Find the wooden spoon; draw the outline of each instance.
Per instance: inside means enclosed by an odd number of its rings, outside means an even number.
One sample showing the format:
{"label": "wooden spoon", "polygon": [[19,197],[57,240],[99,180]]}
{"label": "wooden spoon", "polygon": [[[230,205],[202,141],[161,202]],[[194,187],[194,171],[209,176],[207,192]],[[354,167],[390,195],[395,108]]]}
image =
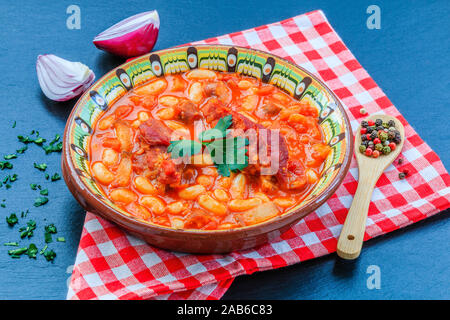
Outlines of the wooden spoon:
{"label": "wooden spoon", "polygon": [[374,188],[379,178],[383,172],[397,157],[401,151],[404,141],[404,128],[400,121],[391,116],[385,115],[374,115],[367,118],[366,121],[371,120],[382,119],[384,123],[394,119],[396,129],[401,133],[401,143],[395,147],[397,148],[386,156],[382,154],[377,158],[369,157],[359,151],[361,139],[360,126],[358,129],[355,139],[355,153],[359,171],[359,179],[358,186],[338,241],[337,248],[337,253],[341,258],[348,259],[356,259],[360,254],[362,246],[369,206]]}

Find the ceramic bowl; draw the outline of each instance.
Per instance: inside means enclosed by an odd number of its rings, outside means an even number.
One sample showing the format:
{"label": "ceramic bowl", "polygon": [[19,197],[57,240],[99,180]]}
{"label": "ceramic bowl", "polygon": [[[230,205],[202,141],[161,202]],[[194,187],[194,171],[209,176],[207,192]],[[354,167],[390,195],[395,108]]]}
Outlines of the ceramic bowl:
{"label": "ceramic bowl", "polygon": [[[99,216],[115,223],[127,231],[158,247],[178,251],[198,253],[221,253],[245,249],[260,245],[277,237],[298,221],[322,205],[338,188],[348,171],[353,148],[353,139],[349,122],[343,107],[337,98],[324,83],[307,71],[284,59],[265,52],[235,46],[215,45],[196,45],[162,50],[139,57],[120,66],[103,76],[78,100],[67,122],[64,134],[62,165],[64,179],[70,190],[83,208]],[[332,150],[326,160],[318,183],[308,196],[297,206],[288,212],[260,224],[235,229],[210,231],[198,230],[184,230],[152,224],[134,217],[118,207],[108,199],[92,177],[89,168],[89,144],[94,124],[109,107],[129,90],[159,76],[187,71],[195,68],[203,68],[226,72],[236,72],[257,78],[280,88],[298,100],[307,100],[319,110],[319,122],[326,140]]]}

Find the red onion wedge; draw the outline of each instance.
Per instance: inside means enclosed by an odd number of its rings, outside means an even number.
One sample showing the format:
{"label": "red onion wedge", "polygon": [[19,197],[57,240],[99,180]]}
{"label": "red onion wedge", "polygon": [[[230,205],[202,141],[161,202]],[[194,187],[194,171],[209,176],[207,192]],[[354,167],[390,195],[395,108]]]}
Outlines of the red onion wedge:
{"label": "red onion wedge", "polygon": [[160,23],[158,12],[155,10],[151,11],[145,12],[130,17],[114,25],[101,33],[94,38],[93,42],[96,47],[107,52],[124,57],[133,57],[145,54],[152,50],[157,40]]}
{"label": "red onion wedge", "polygon": [[95,74],[85,65],[79,62],[72,62],[50,54],[45,55],[39,55],[37,59],[36,68],[40,86],[43,92],[49,99],[57,101],[66,101],[78,96],[86,90],[88,89],[95,79]]}

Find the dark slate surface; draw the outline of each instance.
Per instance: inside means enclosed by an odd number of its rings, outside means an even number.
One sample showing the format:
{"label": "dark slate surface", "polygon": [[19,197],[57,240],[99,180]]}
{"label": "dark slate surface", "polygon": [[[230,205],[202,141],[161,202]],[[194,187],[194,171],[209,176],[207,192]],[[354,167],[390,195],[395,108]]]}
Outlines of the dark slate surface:
{"label": "dark slate surface", "polygon": [[[44,97],[39,88],[35,71],[35,61],[38,54],[52,53],[72,61],[80,61],[90,66],[98,77],[124,61],[97,50],[91,42],[94,36],[119,20],[142,11],[158,9],[161,19],[160,37],[155,49],[160,49],[281,20],[316,9],[322,9],[345,43],[405,117],[438,154],[448,168],[450,163],[448,124],[440,121],[447,117],[449,97],[449,5],[447,1],[381,1],[376,3],[381,9],[381,30],[367,30],[366,25],[366,8],[373,3],[369,1],[277,1],[223,1],[171,1],[96,1],[78,0],[82,15],[81,30],[67,30],[66,25],[66,8],[73,3],[65,0],[51,3],[40,1],[1,2],[0,7],[0,63],[3,73],[0,92],[0,125],[3,137],[0,141],[1,154],[13,153],[21,145],[15,137],[20,134],[28,134],[32,129],[39,130],[42,136],[50,139],[57,133],[63,133],[65,121],[75,101],[64,103],[53,103]],[[332,255],[279,270],[238,278],[224,298],[233,299],[331,299],[338,298],[361,299],[392,299],[449,298],[450,268],[450,221],[445,213],[366,243],[361,257],[354,263],[343,262]],[[43,178],[44,174],[33,168],[33,162],[47,162],[49,173],[60,172],[60,156],[56,154],[46,156],[41,148],[30,146],[29,150],[18,159],[13,160],[14,170],[0,172],[0,178],[16,172],[19,177],[10,190],[0,189],[0,199],[6,199],[6,208],[0,208],[0,243],[19,240],[18,226],[8,229],[4,217],[11,213],[31,209],[28,218],[36,220],[38,226],[33,239],[20,241],[24,244],[34,242],[42,249],[44,224],[55,223],[58,228],[58,236],[64,236],[68,242],[49,244],[58,253],[54,263],[48,263],[40,255],[36,261],[26,257],[16,260],[10,259],[4,246],[0,252],[0,299],[65,299],[67,282],[75,257],[84,217],[83,211],[71,196],[63,181],[49,182]],[[38,183],[49,189],[50,203],[38,209],[32,206],[38,192],[30,190],[29,183]],[[369,265],[378,265],[381,271],[381,290],[369,290],[366,285]],[[16,129],[11,127],[15,119],[17,123]],[[28,220],[21,219],[20,226]]]}

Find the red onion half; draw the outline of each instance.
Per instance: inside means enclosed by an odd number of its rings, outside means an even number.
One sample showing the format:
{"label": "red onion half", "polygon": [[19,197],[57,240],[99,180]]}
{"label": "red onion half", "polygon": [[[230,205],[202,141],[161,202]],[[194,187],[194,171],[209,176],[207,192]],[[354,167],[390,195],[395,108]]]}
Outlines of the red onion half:
{"label": "red onion half", "polygon": [[38,55],[36,66],[37,74],[40,86],[44,94],[50,99],[56,101],[66,101],[78,96],[90,87],[95,78],[95,74],[85,65],[79,62],[72,62],[61,58],[51,54]]}
{"label": "red onion half", "polygon": [[158,12],[155,10],[147,12],[141,13],[128,18],[114,25],[101,33],[94,38],[93,42],[96,47],[102,50],[124,57],[135,57],[150,52],[153,48],[157,40],[160,23]]}

